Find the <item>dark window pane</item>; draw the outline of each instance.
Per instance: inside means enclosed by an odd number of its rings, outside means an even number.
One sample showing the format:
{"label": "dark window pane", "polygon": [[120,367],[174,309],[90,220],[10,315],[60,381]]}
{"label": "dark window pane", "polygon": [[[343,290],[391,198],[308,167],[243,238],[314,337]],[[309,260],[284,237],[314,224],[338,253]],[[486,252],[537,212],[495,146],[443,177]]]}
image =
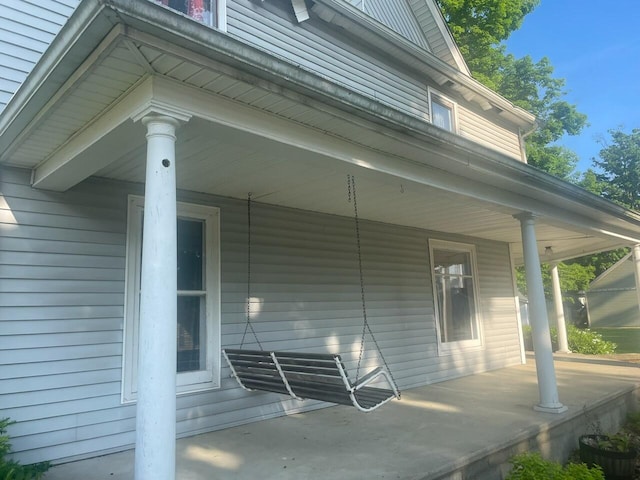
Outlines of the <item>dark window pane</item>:
{"label": "dark window pane", "polygon": [[177,228],[177,284],[178,290],[195,290],[199,291],[203,290],[204,240],[204,222],[197,220],[178,219]]}
{"label": "dark window pane", "polygon": [[178,316],[177,325],[177,372],[184,372],[201,370],[205,368],[203,359],[205,354],[205,346],[200,342],[206,338],[205,331],[203,297],[197,296],[179,296],[177,299],[177,312]]}

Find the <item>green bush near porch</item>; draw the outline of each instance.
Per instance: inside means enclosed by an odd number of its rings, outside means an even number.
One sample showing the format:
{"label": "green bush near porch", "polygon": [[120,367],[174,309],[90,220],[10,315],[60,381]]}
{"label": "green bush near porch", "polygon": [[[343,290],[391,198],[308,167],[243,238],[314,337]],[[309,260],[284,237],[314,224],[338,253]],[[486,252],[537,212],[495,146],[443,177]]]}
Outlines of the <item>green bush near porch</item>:
{"label": "green bush near porch", "polygon": [[[612,354],[616,352],[617,345],[615,343],[605,340],[601,334],[595,331],[588,329],[581,329],[573,325],[567,325],[567,338],[569,350],[574,353],[594,355]],[[523,326],[523,333],[526,350],[533,350],[532,332],[530,326]],[[552,347],[554,351],[558,350],[557,328],[553,327],[550,329],[551,335]]]}
{"label": "green bush near porch", "polygon": [[7,418],[0,419],[0,480],[37,480],[41,478],[50,467],[49,461],[30,465],[23,465],[13,460],[7,459],[6,456],[10,453],[11,447],[9,435],[7,433],[7,427],[14,422]]}
{"label": "green bush near porch", "polygon": [[544,460],[539,453],[524,453],[513,457],[510,462],[514,466],[505,479],[506,480],[605,480],[604,474],[600,468],[596,466],[591,468],[583,463],[570,463],[563,467],[560,463]]}

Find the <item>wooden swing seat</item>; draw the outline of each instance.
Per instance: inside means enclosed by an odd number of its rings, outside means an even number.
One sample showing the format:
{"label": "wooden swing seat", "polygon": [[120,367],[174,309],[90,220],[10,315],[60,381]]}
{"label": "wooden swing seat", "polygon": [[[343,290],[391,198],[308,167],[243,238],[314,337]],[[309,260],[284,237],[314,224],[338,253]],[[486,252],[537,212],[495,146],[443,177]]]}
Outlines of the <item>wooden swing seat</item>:
{"label": "wooden swing seat", "polygon": [[[244,389],[267,391],[288,395],[299,400],[306,399],[314,399],[338,404],[351,405],[364,412],[372,411],[394,398],[400,398],[400,394],[384,368],[378,367],[354,382],[350,381],[340,355],[334,354],[234,349],[224,349],[223,353],[231,369],[232,374]],[[366,386],[382,376],[391,388],[383,388]]]}

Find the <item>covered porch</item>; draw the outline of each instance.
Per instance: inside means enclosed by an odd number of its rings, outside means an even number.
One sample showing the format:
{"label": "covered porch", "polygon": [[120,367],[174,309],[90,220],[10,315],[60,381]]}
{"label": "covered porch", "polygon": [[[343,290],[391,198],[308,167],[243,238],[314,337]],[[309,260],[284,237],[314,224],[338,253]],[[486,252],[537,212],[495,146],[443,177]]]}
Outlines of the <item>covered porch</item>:
{"label": "covered porch", "polygon": [[[246,231],[236,207],[251,191],[254,200],[265,208],[287,210],[287,228],[269,225],[287,254],[268,264],[270,277],[298,245],[286,236],[298,231],[301,217],[319,214],[335,223],[325,243],[346,252],[346,229],[339,222],[354,215],[347,198],[347,174],[357,177],[360,218],[373,226],[392,226],[383,249],[375,252],[380,260],[418,230],[410,266],[419,264],[424,290],[417,293],[405,273],[388,275],[399,287],[391,310],[383,302],[380,315],[406,387],[437,381],[442,370],[471,373],[520,361],[512,266],[526,264],[537,355],[537,381],[531,365],[409,391],[404,400],[366,418],[338,408],[261,423],[191,440],[211,439],[215,447],[180,445],[178,478],[199,478],[186,471],[196,464],[241,478],[278,477],[313,478],[312,469],[326,477],[327,464],[341,470],[334,478],[364,478],[363,470],[418,479],[462,458],[474,458],[487,448],[490,434],[495,445],[578,414],[586,403],[599,403],[601,396],[590,383],[590,399],[576,398],[568,380],[562,398],[557,392],[539,264],[640,242],[639,216],[538,171],[484,143],[445,131],[414,115],[408,115],[204,26],[176,23],[172,14],[148,2],[84,2],[63,36],[55,42],[0,118],[0,163],[29,172],[35,192],[58,192],[62,203],[83,188],[91,201],[102,184],[114,204],[128,196],[144,194],[144,225],[122,223],[126,207],[117,204],[120,224],[107,224],[106,232],[129,235],[118,244],[127,254],[125,315],[114,322],[125,338],[123,383],[130,385],[112,392],[107,406],[126,418],[118,433],[129,436],[135,432],[139,456],[155,469],[147,478],[171,478],[177,409],[189,435],[229,424],[231,420],[216,418],[198,423],[215,397],[233,415],[246,416],[225,372],[219,356],[219,347],[233,345],[245,303],[256,303],[246,290],[244,271]],[[176,242],[176,202],[222,206],[222,267],[214,266],[209,279],[223,278],[223,289],[216,284],[210,295],[211,341],[203,341],[203,380],[176,400]],[[472,348],[460,355],[438,352],[433,309],[427,268],[428,236],[464,241],[470,253],[474,244],[491,245],[499,253],[484,255],[483,284],[484,333],[475,328]],[[321,310],[329,312],[318,343],[331,336],[332,347],[351,342],[348,335],[336,335],[344,323],[332,304],[334,275],[330,278]],[[298,278],[290,274],[267,293],[275,301],[289,295],[302,278],[308,282],[305,300],[314,299],[320,280],[307,281],[324,264],[310,253],[313,270]],[[514,108],[496,109],[524,129],[534,119]],[[308,225],[308,249],[314,253],[324,245],[316,238],[325,226]],[[275,344],[290,346],[299,330],[287,323]],[[413,295],[419,295],[420,319],[398,321],[399,313],[414,308]],[[417,329],[423,340],[411,357],[406,344]],[[250,407],[256,420],[270,413],[261,399]],[[298,470],[293,460],[308,457],[318,464],[310,470]],[[72,411],[64,420],[72,440],[77,437]],[[313,447],[304,446],[312,433],[326,431]],[[285,307],[297,314],[304,305],[295,299]],[[498,429],[499,420],[518,419]],[[236,431],[238,444],[225,444]],[[396,344],[395,331],[408,335]],[[267,457],[275,464],[267,476]],[[249,436],[264,437],[258,442],[245,441]],[[130,326],[139,313],[139,329]],[[110,426],[105,426],[104,438],[112,435]],[[220,314],[221,302],[232,306]],[[216,249],[203,258],[217,258]],[[331,272],[345,272],[341,263]],[[442,441],[449,427],[451,441]],[[394,456],[378,455],[376,447]],[[281,439],[274,435],[286,425]],[[93,210],[91,218],[106,214]],[[495,278],[504,282],[494,289]]]}
{"label": "covered porch", "polygon": [[[515,452],[538,449],[547,458],[563,460],[576,448],[578,435],[593,430],[598,423],[604,431],[616,431],[628,412],[639,409],[640,391],[640,365],[571,355],[557,355],[555,361],[560,394],[568,410],[560,415],[537,412],[531,408],[537,390],[534,360],[530,357],[526,364],[404,391],[402,401],[394,401],[371,414],[362,414],[349,407],[335,407],[283,417],[178,440],[177,451],[177,478],[188,480],[219,478],[250,480],[259,478],[298,479],[438,479],[453,478],[498,479],[509,469],[508,460]],[[85,478],[119,480],[132,479],[134,460],[133,450],[57,466],[47,474],[47,480],[77,480]]]}

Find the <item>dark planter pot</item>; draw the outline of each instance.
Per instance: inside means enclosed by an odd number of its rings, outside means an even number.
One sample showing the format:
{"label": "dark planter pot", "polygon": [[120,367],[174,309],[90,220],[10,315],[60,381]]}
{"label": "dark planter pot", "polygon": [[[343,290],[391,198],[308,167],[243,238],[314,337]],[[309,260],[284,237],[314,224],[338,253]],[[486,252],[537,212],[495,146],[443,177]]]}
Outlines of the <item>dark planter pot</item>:
{"label": "dark planter pot", "polygon": [[636,450],[623,452],[606,450],[588,444],[589,438],[597,442],[609,438],[604,435],[584,435],[579,438],[579,451],[581,461],[590,466],[595,465],[599,465],[602,469],[607,480],[630,480],[633,478],[636,462],[637,454]]}

